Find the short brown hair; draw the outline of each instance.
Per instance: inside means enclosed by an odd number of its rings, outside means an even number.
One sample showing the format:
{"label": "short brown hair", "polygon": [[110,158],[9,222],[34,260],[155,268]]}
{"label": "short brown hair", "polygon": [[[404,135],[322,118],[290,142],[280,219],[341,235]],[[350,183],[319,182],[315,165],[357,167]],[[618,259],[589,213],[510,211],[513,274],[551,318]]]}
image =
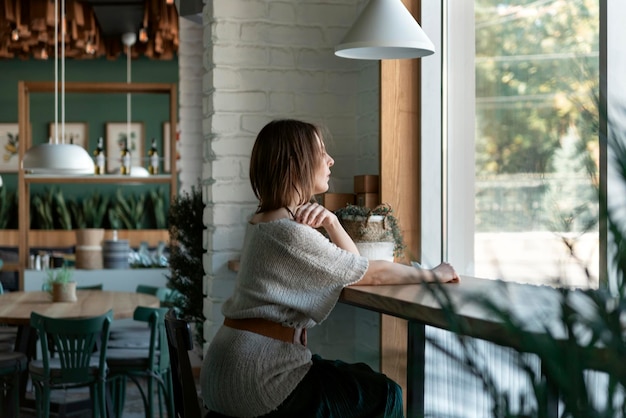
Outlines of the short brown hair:
{"label": "short brown hair", "polygon": [[253,191],[259,202],[258,212],[263,212],[288,206],[295,195],[300,204],[308,202],[313,195],[314,179],[316,167],[322,157],[322,148],[319,141],[324,141],[321,130],[318,126],[306,122],[289,119],[272,121],[263,127],[257,136],[251,155],[249,175]]}

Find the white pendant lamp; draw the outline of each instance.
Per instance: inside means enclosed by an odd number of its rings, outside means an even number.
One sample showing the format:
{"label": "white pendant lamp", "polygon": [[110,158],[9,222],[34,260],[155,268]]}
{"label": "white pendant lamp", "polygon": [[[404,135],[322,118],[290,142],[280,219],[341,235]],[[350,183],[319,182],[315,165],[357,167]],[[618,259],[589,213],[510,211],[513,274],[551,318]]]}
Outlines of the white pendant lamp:
{"label": "white pendant lamp", "polygon": [[[63,140],[58,140],[65,137],[65,38],[65,28],[62,33],[62,42],[61,77],[62,81],[61,108],[62,112],[61,123],[61,136],[59,136],[58,109],[58,31],[59,24],[58,19],[58,0],[55,0],[55,37],[54,41],[55,49],[55,119],[54,140],[50,139],[49,143],[40,144],[32,147],[26,152],[22,161],[22,167],[26,172],[34,174],[61,175],[82,175],[94,173],[94,163],[88,152],[82,146],[71,144],[65,144]],[[61,13],[63,22],[65,19],[65,0],[61,0]]]}
{"label": "white pendant lamp", "polygon": [[[149,172],[145,167],[139,166],[131,166],[130,169],[130,177],[150,177],[150,173]],[[115,169],[114,174],[121,175],[122,175],[121,171],[121,167],[119,167]]]}
{"label": "white pendant lamp", "polygon": [[402,59],[423,57],[433,54],[435,50],[433,44],[401,0],[370,0],[340,44],[335,47],[335,55],[343,58],[376,60],[385,59]]}

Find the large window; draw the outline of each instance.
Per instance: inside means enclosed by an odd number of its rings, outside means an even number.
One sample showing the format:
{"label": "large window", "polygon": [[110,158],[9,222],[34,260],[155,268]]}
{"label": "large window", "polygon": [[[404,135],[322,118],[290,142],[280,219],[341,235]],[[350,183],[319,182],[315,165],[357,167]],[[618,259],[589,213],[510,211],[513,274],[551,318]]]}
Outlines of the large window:
{"label": "large window", "polygon": [[[472,2],[443,1],[440,6],[424,5],[422,22],[428,34],[434,37],[440,60],[423,58],[423,102],[433,102],[433,94],[442,91],[441,106],[423,106],[423,134],[426,139],[441,131],[441,145],[425,142],[422,163],[426,167],[438,160],[441,174],[440,185],[424,184],[424,195],[442,193],[441,206],[433,208],[432,199],[424,204],[422,225],[430,225],[423,237],[424,259],[434,264],[440,259],[451,261],[462,273],[480,277],[534,283],[555,283],[585,287],[598,285],[599,267],[598,198],[599,172],[598,118],[600,27],[599,0],[476,0]],[[432,224],[441,225],[441,242],[433,237]],[[435,88],[430,83],[438,78]]]}
{"label": "large window", "polygon": [[[442,260],[451,262],[461,274],[531,283],[554,283],[579,286],[598,286],[601,243],[598,222],[598,185],[603,182],[598,134],[598,105],[601,47],[600,0],[479,0],[469,1],[443,0],[439,2],[422,2],[422,25],[435,44],[438,53],[421,60],[422,70],[422,261],[433,266]],[[462,372],[455,363],[428,345],[426,364],[427,410],[438,416],[482,417],[491,415],[491,404],[479,379]],[[512,402],[530,399],[532,390],[507,351],[478,341],[476,347],[490,367],[500,387],[510,393]],[[451,334],[428,327],[427,336],[453,352],[460,350]]]}
{"label": "large window", "polygon": [[513,1],[475,0],[475,114],[475,272],[477,276],[527,282],[557,282],[564,285],[598,286],[598,178],[599,156],[598,138],[599,0],[517,0]]}
{"label": "large window", "polygon": [[[450,261],[462,274],[534,283],[550,283],[556,280],[566,285],[597,287],[614,283],[611,266],[611,240],[599,220],[602,205],[626,220],[626,184],[613,175],[616,164],[605,144],[598,141],[599,132],[608,132],[611,139],[622,139],[626,148],[626,77],[626,27],[622,22],[626,9],[624,0],[479,0],[469,1],[445,0],[438,2],[422,2],[422,25],[438,50],[433,59],[422,59],[422,255],[425,264],[434,265],[443,260]],[[426,351],[426,410],[434,416],[486,417],[492,415],[490,400],[479,378],[464,373],[455,361],[427,344]],[[517,367],[516,355],[477,340],[476,358],[487,362],[499,387],[511,395],[512,409],[532,399],[532,389]],[[427,326],[426,335],[452,353],[462,351],[453,335]],[[589,375],[599,393],[606,391],[606,381],[600,376]]]}

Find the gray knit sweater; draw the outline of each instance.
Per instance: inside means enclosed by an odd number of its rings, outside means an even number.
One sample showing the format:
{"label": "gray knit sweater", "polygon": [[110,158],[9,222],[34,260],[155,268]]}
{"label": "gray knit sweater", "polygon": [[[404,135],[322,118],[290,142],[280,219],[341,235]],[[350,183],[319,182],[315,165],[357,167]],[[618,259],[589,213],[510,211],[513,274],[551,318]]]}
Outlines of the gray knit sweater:
{"label": "gray knit sweater", "polygon": [[[338,248],[314,228],[286,219],[253,225],[248,224],[240,261],[240,268],[234,293],[224,304],[222,312],[226,318],[265,318],[290,327],[311,327],[323,321],[335,306],[342,288],[361,279],[368,267],[368,260]],[[213,339],[205,356],[201,372],[202,397],[209,409],[228,415],[244,418],[263,415],[277,408],[295,388],[311,366],[311,351],[302,345],[287,343],[250,332],[237,330],[222,326]]]}

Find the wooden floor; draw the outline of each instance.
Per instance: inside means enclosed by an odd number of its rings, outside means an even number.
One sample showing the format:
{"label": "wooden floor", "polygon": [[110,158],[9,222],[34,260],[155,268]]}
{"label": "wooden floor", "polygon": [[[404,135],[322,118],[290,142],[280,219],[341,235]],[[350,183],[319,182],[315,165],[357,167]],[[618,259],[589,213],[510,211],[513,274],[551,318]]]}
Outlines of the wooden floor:
{"label": "wooden floor", "polygon": [[[124,410],[123,418],[145,418],[143,402],[138,390],[134,384],[129,382],[127,389],[127,395]],[[52,402],[72,402],[89,398],[89,394],[87,389],[80,388],[66,391],[61,390],[53,391],[52,398]],[[67,415],[68,418],[91,418],[92,416],[90,409],[85,409],[81,411],[76,411]],[[22,407],[20,417],[23,418],[33,418],[36,416],[34,410]],[[57,418],[58,414],[51,414],[51,418]],[[31,394],[27,394],[27,398],[31,397]],[[165,416],[168,414],[164,412]],[[158,412],[156,416],[158,417]]]}
{"label": "wooden floor", "polygon": [[[127,387],[126,401],[124,407],[123,418],[145,418],[145,412],[143,402],[140,393],[135,384],[129,381]],[[52,396],[52,401],[57,403],[69,401],[84,400],[89,399],[88,389],[83,388],[64,391],[62,390],[53,391]],[[65,415],[51,414],[51,418],[59,418],[63,417],[72,418],[92,418],[91,409],[84,409],[84,410]],[[197,380],[200,372],[201,359],[194,350],[190,354],[190,359],[195,375]],[[22,407],[20,413],[20,418],[35,418],[35,411],[31,408],[26,408]],[[31,399],[35,396],[30,390],[25,396]],[[196,379],[197,386],[199,391],[199,383]],[[158,404],[155,396],[155,405],[159,405]],[[164,412],[164,418],[168,414]]]}

